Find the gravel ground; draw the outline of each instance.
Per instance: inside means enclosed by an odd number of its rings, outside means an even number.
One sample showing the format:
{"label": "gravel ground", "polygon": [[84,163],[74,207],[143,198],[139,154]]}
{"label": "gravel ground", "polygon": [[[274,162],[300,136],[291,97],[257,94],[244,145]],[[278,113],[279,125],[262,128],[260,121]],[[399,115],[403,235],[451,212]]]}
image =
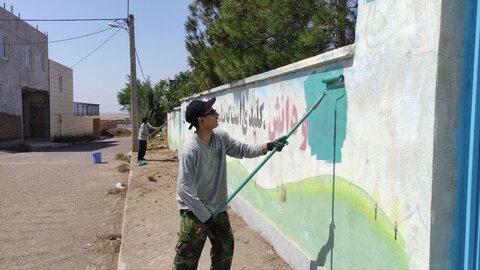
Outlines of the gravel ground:
{"label": "gravel ground", "polygon": [[[124,202],[124,193],[113,194],[109,191],[119,182],[127,182],[128,174],[117,172],[116,168],[124,162],[115,159],[116,153],[125,153],[129,151],[131,139],[126,137],[49,149],[42,149],[26,153],[1,153],[0,161],[0,269],[109,269],[116,268],[120,240],[121,224]],[[91,164],[91,154],[94,150],[102,153],[102,164]]]}

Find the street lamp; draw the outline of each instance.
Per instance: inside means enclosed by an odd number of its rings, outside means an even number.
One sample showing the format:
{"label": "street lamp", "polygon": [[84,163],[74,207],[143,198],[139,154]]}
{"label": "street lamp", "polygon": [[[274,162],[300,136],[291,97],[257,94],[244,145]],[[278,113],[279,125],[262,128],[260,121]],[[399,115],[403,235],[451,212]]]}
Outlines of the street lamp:
{"label": "street lamp", "polygon": [[[137,99],[137,87],[136,68],[135,45],[134,22],[134,18],[133,14],[129,14],[126,23],[128,25],[128,29],[130,41],[130,66],[131,94],[131,115],[132,135],[131,150],[133,156],[133,152],[138,152],[138,142],[137,138],[138,130],[138,122]],[[125,24],[121,25],[117,23],[109,23],[108,25],[111,27],[122,28],[126,29]]]}

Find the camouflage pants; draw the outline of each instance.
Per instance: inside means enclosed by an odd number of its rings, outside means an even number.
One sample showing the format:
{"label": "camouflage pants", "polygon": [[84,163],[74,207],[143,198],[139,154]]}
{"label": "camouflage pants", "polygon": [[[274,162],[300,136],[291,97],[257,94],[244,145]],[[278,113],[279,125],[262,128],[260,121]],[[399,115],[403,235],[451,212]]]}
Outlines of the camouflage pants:
{"label": "camouflage pants", "polygon": [[234,247],[234,240],[228,214],[227,212],[222,212],[214,219],[213,232],[202,233],[197,236],[196,229],[203,224],[191,211],[181,210],[180,216],[181,222],[179,235],[176,247],[176,256],[173,263],[173,270],[193,269],[197,269],[198,264],[207,236],[208,236],[212,246],[210,253],[211,261],[211,265],[210,269],[219,270],[226,270],[230,268],[232,262]]}

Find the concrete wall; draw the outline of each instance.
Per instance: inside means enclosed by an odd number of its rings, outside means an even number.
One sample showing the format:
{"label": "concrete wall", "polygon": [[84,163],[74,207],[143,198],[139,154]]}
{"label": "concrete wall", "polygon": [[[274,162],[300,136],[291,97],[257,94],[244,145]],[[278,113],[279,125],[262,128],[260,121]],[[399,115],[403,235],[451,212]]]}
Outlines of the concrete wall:
{"label": "concrete wall", "polygon": [[77,116],[73,117],[72,121],[65,125],[68,131],[69,132],[65,134],[67,135],[90,135],[94,134],[94,119],[99,119],[99,116]]}
{"label": "concrete wall", "polygon": [[[220,128],[229,132],[231,136],[245,142],[261,144],[286,134],[329,86],[322,81],[326,78],[344,75],[345,86],[330,91],[320,105],[289,139],[290,144],[272,158],[230,204],[248,221],[249,225],[261,231],[285,260],[296,269],[314,269],[319,266],[341,269],[403,269],[456,268],[454,251],[458,244],[454,231],[461,230],[456,218],[457,180],[458,147],[460,139],[464,93],[463,57],[466,28],[466,2],[410,0],[400,1],[361,0],[359,5],[355,44],[205,92],[181,101],[181,112],[171,113],[180,116],[169,121],[168,141],[171,149],[180,151],[184,140],[192,133],[181,118],[191,99],[218,97],[214,107],[220,114]],[[228,160],[228,179],[230,188],[235,190],[262,159]]]}
{"label": "concrete wall", "polygon": [[[52,139],[58,136],[66,136],[89,135],[94,134],[93,123],[93,119],[99,119],[99,116],[73,116],[73,70],[63,65],[52,60],[49,60],[50,72],[50,135]],[[60,82],[63,85],[60,87]]]}
{"label": "concrete wall", "polygon": [[50,131],[51,137],[62,136],[71,133],[72,122],[73,118],[73,70],[63,65],[52,60],[49,60],[50,80]]}
{"label": "concrete wall", "polygon": [[104,130],[106,130],[112,128],[117,128],[117,125],[120,120],[101,120],[99,124],[100,125],[99,128],[101,131]]}
{"label": "concrete wall", "polygon": [[[22,88],[27,87],[32,89],[48,91],[48,44],[47,46],[48,37],[30,25],[20,20],[8,11],[0,7],[0,18],[5,19],[9,19],[9,21],[3,21],[0,25],[0,35],[6,36],[7,44],[13,44],[6,46],[6,58],[0,58],[0,112],[4,115],[7,122],[0,122],[0,126],[10,127],[8,123],[17,122],[13,124],[14,128],[9,133],[9,137],[0,137],[0,141],[8,140],[13,138],[18,139],[23,139],[22,130],[16,127],[22,126]],[[26,51],[27,47],[31,49],[32,60],[31,67],[26,67]],[[45,63],[44,69],[40,64]]]}
{"label": "concrete wall", "polygon": [[180,107],[176,108],[171,112],[167,114],[167,121],[168,119],[167,128],[167,135],[168,135],[167,139],[168,145],[170,149],[176,149],[174,150],[180,149],[183,144],[183,132],[182,130],[185,124],[184,123],[183,115]]}

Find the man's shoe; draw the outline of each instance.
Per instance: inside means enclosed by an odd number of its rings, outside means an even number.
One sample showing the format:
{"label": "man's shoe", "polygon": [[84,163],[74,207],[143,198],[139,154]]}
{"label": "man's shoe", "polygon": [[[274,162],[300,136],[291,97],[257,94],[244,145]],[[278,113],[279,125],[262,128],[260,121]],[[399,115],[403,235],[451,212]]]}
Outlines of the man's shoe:
{"label": "man's shoe", "polygon": [[144,160],[140,160],[135,163],[139,166],[142,166],[147,164]]}

